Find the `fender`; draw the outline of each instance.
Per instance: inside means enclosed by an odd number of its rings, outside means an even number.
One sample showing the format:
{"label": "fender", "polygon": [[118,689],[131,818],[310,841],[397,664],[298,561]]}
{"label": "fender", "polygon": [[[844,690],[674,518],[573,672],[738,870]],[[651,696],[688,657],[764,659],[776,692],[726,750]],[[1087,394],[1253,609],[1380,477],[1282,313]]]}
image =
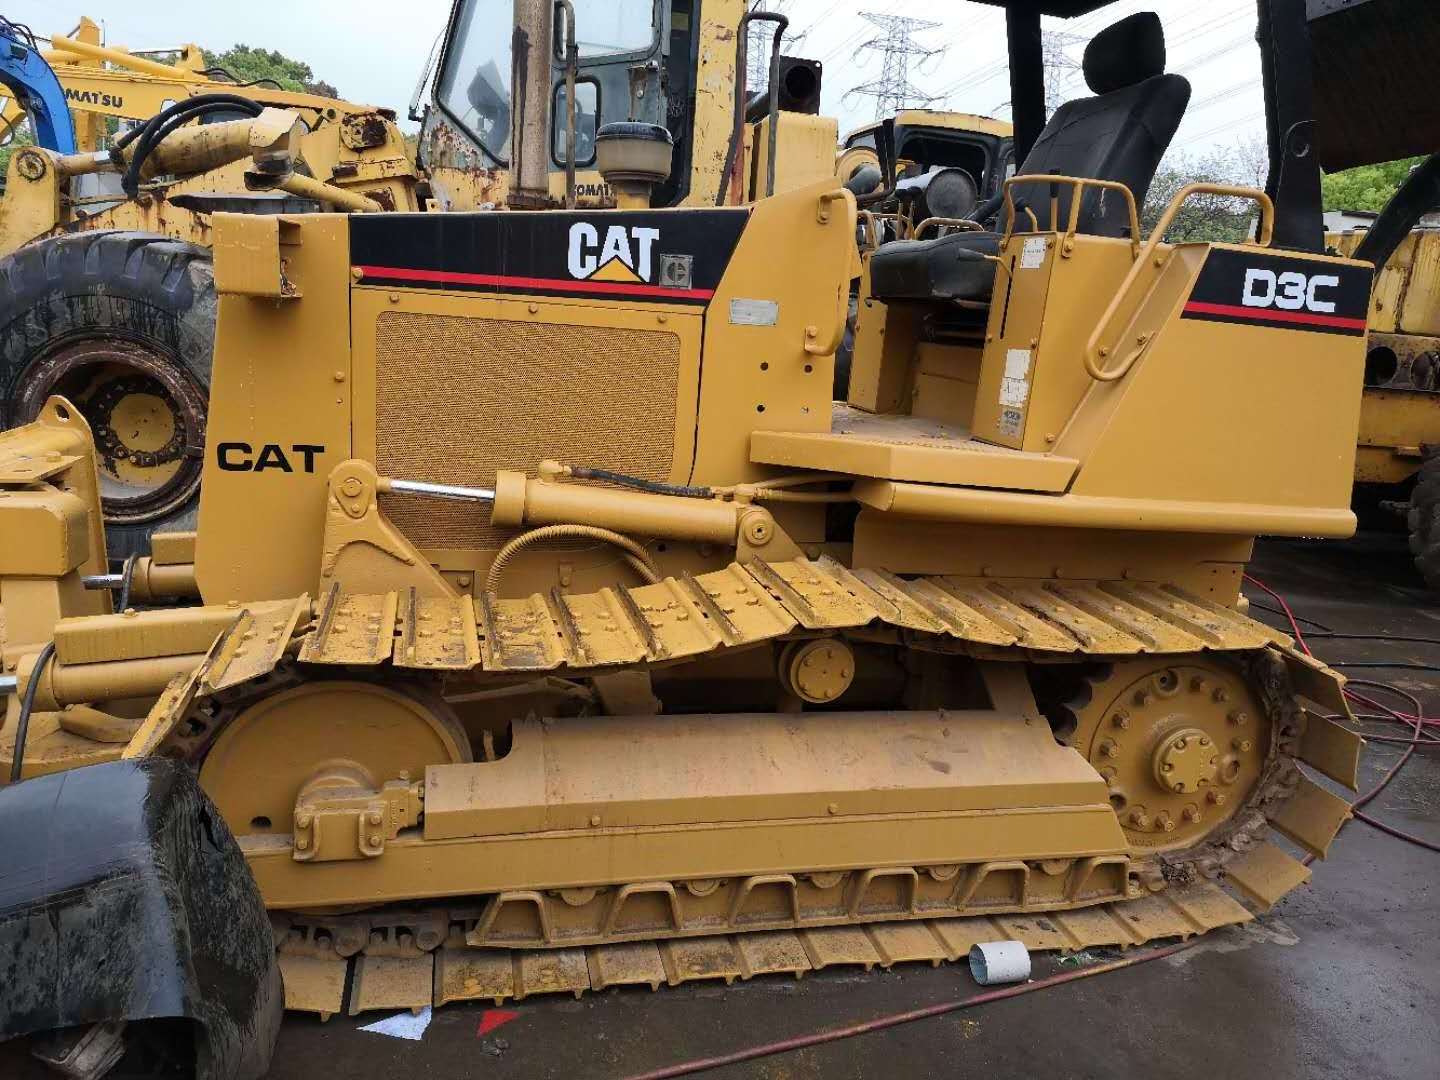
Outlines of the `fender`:
{"label": "fender", "polygon": [[258,1080],[267,1072],[283,1012],[283,996],[271,929],[260,896],[236,841],[187,766],[160,759],[112,762],[30,779],[0,790],[0,971],[24,973],[0,982],[0,1041],[124,1019],[133,1031],[139,1022],[180,1018],[194,1021],[194,1076],[201,1080]]}

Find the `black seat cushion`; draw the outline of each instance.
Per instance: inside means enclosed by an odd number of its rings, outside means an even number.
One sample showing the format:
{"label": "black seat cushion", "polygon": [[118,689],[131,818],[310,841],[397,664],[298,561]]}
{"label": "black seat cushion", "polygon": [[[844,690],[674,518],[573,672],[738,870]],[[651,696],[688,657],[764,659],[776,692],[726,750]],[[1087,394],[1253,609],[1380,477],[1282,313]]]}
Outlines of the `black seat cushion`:
{"label": "black seat cushion", "polygon": [[872,257],[871,268],[872,295],[885,300],[987,300],[993,286],[995,264],[976,255],[998,255],[1001,236],[997,233],[968,231],[953,233],[929,240],[892,242],[881,247]]}
{"label": "black seat cushion", "polygon": [[[1165,46],[1160,20],[1153,12],[1139,12],[1098,33],[1086,48],[1083,65],[1086,79],[1095,96],[1064,103],[1055,111],[1018,171],[1020,175],[1061,175],[1123,182],[1141,205],[1160,161],[1182,119],[1190,96],[1190,84],[1182,76],[1164,74]],[[897,241],[883,246],[871,257],[873,295],[882,300],[985,300],[993,283],[994,263],[955,256],[958,248],[997,254],[999,241],[995,234],[961,233],[930,241]],[[1123,237],[1129,234],[1129,217],[1122,198],[1115,193],[1093,190],[1083,196],[1076,230],[1089,235]],[[1042,179],[1014,184],[1014,198],[1035,213],[1040,232],[1050,230],[1051,185]],[[1059,229],[1068,226],[1072,187],[1056,184]],[[930,293],[917,291],[928,283]]]}

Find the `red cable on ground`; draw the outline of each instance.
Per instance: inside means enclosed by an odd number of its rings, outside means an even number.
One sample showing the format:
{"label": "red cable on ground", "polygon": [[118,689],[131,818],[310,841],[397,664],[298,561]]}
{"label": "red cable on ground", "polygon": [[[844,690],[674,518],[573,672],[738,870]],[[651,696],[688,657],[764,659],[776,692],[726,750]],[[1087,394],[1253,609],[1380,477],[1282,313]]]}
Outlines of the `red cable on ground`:
{"label": "red cable on ground", "polygon": [[[631,1076],[625,1080],[668,1080],[738,1063],[833,1042],[1017,996],[1172,955],[1196,945],[1200,938],[1193,939],[1081,970],[1059,974],[1001,990],[983,992],[967,998],[888,1015],[857,1024],[758,1045],[720,1056],[698,1059]],[[1364,682],[1390,691],[1415,703],[1414,715],[1406,714],[1346,689],[1346,697],[1378,709],[1414,731],[1405,752],[1370,791],[1350,805],[1354,817],[1383,832],[1431,851],[1440,852],[1440,845],[1412,835],[1364,814],[1362,808],[1378,796],[1399,772],[1419,746],[1436,742],[1424,729],[1438,722],[1425,718],[1422,704],[1414,696],[1385,684]],[[1307,656],[1313,656],[1293,612],[1283,596],[1248,573],[1243,576],[1277,601],[1290,624],[1296,640]],[[1303,861],[1308,866],[1316,857],[1308,854]]]}
{"label": "red cable on ground", "polygon": [[966,998],[888,1015],[857,1024],[758,1045],[724,1055],[694,1060],[625,1078],[628,1080],[667,1080],[729,1065],[836,1041],[1013,997],[1176,954],[1198,943],[1199,937],[1187,941],[1087,968],[1055,975],[1004,989],[985,992]]}
{"label": "red cable on ground", "polygon": [[[1389,835],[1431,851],[1440,853],[1440,845],[1394,827],[1363,812],[1362,808],[1378,796],[1400,771],[1420,745],[1433,745],[1437,742],[1424,729],[1437,723],[1424,717],[1423,706],[1415,696],[1386,684],[1354,679],[1354,684],[1377,686],[1414,702],[1416,714],[1405,714],[1370,698],[1347,689],[1343,691],[1347,698],[1381,710],[1397,722],[1413,728],[1413,735],[1404,742],[1408,748],[1373,789],[1351,804],[1352,815],[1357,819]],[[1265,592],[1277,602],[1289,622],[1297,642],[1307,656],[1314,656],[1300,629],[1297,617],[1282,595],[1251,574],[1245,573],[1244,578]],[[1314,860],[1311,855],[1304,860],[1306,866]],[[1401,741],[1380,736],[1383,741]]]}

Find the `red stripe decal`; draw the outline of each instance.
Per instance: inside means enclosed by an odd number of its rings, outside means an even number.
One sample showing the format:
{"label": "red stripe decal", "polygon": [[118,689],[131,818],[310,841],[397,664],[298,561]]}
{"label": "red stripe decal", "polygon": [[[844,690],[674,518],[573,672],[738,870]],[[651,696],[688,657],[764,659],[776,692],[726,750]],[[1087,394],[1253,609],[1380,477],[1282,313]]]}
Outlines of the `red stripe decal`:
{"label": "red stripe decal", "polygon": [[1183,314],[1215,315],[1244,318],[1255,322],[1278,322],[1359,330],[1363,331],[1367,324],[1365,319],[1274,309],[1266,309],[1196,301],[1188,301],[1183,310]]}
{"label": "red stripe decal", "polygon": [[429,282],[447,284],[556,291],[583,294],[604,294],[707,301],[713,298],[715,290],[670,288],[655,285],[510,276],[379,266],[357,266],[364,276],[404,281]]}

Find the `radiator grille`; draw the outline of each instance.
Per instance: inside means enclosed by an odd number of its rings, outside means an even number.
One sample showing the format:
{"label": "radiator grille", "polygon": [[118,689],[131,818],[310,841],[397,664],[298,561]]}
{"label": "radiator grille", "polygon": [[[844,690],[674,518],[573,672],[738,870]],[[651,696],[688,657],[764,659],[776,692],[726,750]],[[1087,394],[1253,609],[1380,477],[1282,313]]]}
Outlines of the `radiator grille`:
{"label": "radiator grille", "polygon": [[[499,468],[532,471],[544,457],[616,470],[655,480],[668,480],[672,469],[680,355],[679,337],[669,332],[389,312],[377,318],[376,465],[382,475],[449,484],[490,487]],[[474,506],[401,496],[384,496],[381,508],[412,542],[422,547],[472,549],[497,547],[511,534],[488,527],[488,511]]]}

